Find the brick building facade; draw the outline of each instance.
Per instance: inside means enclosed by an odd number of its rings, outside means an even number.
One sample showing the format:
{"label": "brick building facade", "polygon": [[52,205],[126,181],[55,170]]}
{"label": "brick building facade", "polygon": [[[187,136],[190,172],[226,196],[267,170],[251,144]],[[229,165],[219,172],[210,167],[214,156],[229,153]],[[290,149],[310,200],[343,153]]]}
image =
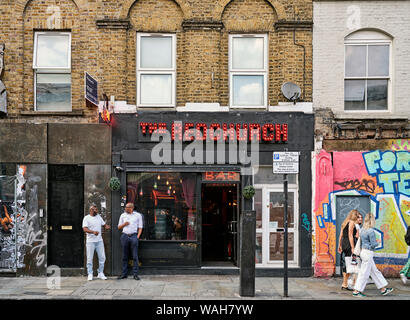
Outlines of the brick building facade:
{"label": "brick building facade", "polygon": [[[34,232],[40,236],[37,242],[27,236],[28,223],[23,221],[13,234],[4,234],[2,240],[11,247],[2,251],[11,264],[2,268],[23,274],[45,274],[46,268],[53,262],[69,272],[84,272],[84,259],[65,261],[64,256],[82,254],[83,244],[70,254],[66,245],[54,249],[51,238],[66,243],[64,239],[70,229],[70,220],[57,222],[60,235],[53,235],[53,225],[59,209],[66,208],[68,199],[61,194],[64,180],[70,182],[73,189],[78,182],[84,188],[74,207],[87,214],[90,203],[97,203],[101,213],[114,227],[105,237],[107,258],[106,269],[107,274],[118,274],[119,242],[116,227],[124,196],[131,197],[127,181],[141,178],[134,172],[152,172],[152,163],[142,161],[134,171],[126,171],[141,158],[125,158],[133,152],[133,141],[128,141],[114,124],[112,128],[101,122],[99,116],[103,102],[97,107],[84,100],[85,71],[98,80],[99,101],[104,93],[114,101],[114,120],[130,122],[138,115],[161,123],[164,112],[172,112],[167,121],[186,119],[200,111],[206,112],[197,120],[210,124],[216,119],[225,122],[251,119],[262,127],[264,118],[293,124],[289,131],[289,144],[266,146],[262,166],[272,169],[272,151],[300,151],[302,173],[294,180],[294,226],[293,261],[296,274],[311,275],[311,229],[302,228],[302,212],[310,212],[310,186],[300,193],[298,187],[301,182],[310,184],[310,158],[313,130],[309,129],[312,118],[312,29],[313,9],[311,1],[258,0],[178,1],[126,0],[114,1],[72,0],[4,0],[0,5],[0,43],[5,43],[3,82],[7,91],[7,113],[0,117],[0,153],[1,175],[16,176],[26,182],[25,188],[15,189],[15,199],[7,198],[14,206],[15,219],[20,214],[29,220],[33,214]],[[269,212],[260,206],[260,226],[257,233],[265,249],[261,249],[260,267],[272,273],[280,272],[282,255],[275,246],[282,240],[277,226],[269,229]],[[234,70],[232,66],[233,43],[242,36],[248,40],[253,37],[263,44],[261,67]],[[160,35],[169,40],[174,51],[172,66],[161,68],[143,68],[143,45]],[[234,81],[244,74],[260,81],[258,103],[246,103],[242,95],[234,95]],[[175,253],[184,248],[195,248],[194,267],[201,267],[200,251],[203,245],[200,230],[193,241],[178,242]],[[286,100],[280,91],[284,82],[294,82],[301,87],[301,95],[296,105]],[[54,52],[54,58],[66,53],[46,46],[53,44],[52,37],[67,44],[69,65],[45,57],[44,52]],[[245,177],[230,186],[236,188],[241,209],[252,207],[252,203],[243,199],[239,190],[253,180]],[[111,192],[107,186],[110,176],[119,176],[123,184],[120,193]],[[258,189],[267,204],[270,191],[280,185],[264,181]],[[152,82],[157,89],[156,96],[147,96],[145,90]],[[216,171],[216,167],[201,169],[192,168],[198,178],[203,172]],[[156,252],[146,242],[147,257]],[[198,208],[197,228],[204,213]],[[303,133],[307,141],[301,146],[299,135]],[[176,167],[168,166],[161,169],[175,172]],[[31,192],[37,196],[35,201],[27,195]],[[141,257],[142,265],[151,258]],[[172,82],[160,82],[161,76]],[[124,173],[114,167],[125,167]],[[158,49],[155,58],[163,53]],[[226,165],[223,170],[233,170]]]}

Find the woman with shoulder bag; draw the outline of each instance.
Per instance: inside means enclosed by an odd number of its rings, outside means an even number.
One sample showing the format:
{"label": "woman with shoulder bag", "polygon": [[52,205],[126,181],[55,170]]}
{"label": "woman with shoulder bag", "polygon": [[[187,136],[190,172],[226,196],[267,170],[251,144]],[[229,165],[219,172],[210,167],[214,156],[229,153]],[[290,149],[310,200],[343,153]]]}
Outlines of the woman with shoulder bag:
{"label": "woman with shoulder bag", "polygon": [[357,240],[356,236],[357,230],[355,226],[357,219],[360,214],[357,210],[351,210],[341,226],[341,229],[339,237],[339,242],[338,251],[342,256],[342,263],[344,257],[344,262],[345,262],[342,266],[343,277],[342,290],[354,291],[350,287],[349,289],[348,283],[350,275],[347,271],[346,265],[352,258],[352,252],[354,248],[355,244]]}
{"label": "woman with shoulder bag", "polygon": [[367,283],[369,276],[371,276],[374,281],[376,286],[380,291],[381,295],[386,295],[392,292],[394,288],[386,288],[388,283],[382,274],[377,268],[373,259],[374,251],[378,245],[375,234],[374,230],[375,222],[375,218],[372,213],[368,213],[365,218],[363,226],[360,232],[361,250],[360,255],[361,261],[361,265],[357,280],[354,289],[353,296],[360,297],[366,297],[363,293]]}

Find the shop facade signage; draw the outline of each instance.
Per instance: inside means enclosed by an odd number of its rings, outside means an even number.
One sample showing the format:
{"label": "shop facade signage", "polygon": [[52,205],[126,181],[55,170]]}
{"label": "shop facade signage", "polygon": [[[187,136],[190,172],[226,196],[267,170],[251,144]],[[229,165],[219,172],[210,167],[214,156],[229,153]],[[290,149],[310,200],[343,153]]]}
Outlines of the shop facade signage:
{"label": "shop facade signage", "polygon": [[226,172],[220,171],[222,172],[214,171],[207,171],[202,173],[202,180],[205,181],[210,181],[214,182],[219,181],[229,182],[234,181],[240,181],[240,173],[238,172]]}
{"label": "shop facade signage", "polygon": [[286,143],[288,140],[288,125],[284,123],[233,123],[212,123],[208,124],[203,122],[200,123],[176,121],[169,125],[167,123],[147,122],[139,122],[139,129],[143,136],[151,136],[155,131],[159,134],[169,132],[171,136],[171,140],[186,141],[201,140],[222,141],[232,141],[236,139],[238,141],[256,141],[270,143]]}

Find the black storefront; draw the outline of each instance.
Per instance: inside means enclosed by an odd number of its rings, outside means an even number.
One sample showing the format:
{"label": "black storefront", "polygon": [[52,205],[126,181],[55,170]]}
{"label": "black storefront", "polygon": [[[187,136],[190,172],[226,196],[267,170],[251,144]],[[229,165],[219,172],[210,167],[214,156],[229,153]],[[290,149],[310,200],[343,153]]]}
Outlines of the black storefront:
{"label": "black storefront", "polygon": [[[241,211],[255,209],[256,201],[243,198],[242,191],[244,187],[255,183],[254,168],[264,168],[265,180],[270,180],[274,151],[299,151],[299,174],[294,176],[294,182],[298,187],[295,210],[297,219],[310,219],[311,205],[311,152],[313,148],[313,136],[314,118],[312,114],[280,112],[204,112],[140,111],[136,114],[114,114],[112,118],[112,174],[121,180],[121,191],[112,193],[112,248],[113,274],[119,274],[121,270],[120,232],[115,228],[126,202],[133,202],[144,217],[144,229],[140,243],[139,255],[142,273],[189,273],[234,274],[239,273],[240,221]],[[296,221],[294,243],[292,248],[296,263],[289,271],[289,276],[308,276],[312,275],[311,232]],[[257,264],[256,275],[282,275],[283,268],[273,261],[274,253],[270,247],[275,240],[271,233],[264,251],[266,263]],[[272,207],[266,216],[269,226],[280,227],[280,222],[271,222],[269,216],[275,216]],[[281,228],[273,229],[280,235]],[[262,226],[262,214],[259,222]]]}

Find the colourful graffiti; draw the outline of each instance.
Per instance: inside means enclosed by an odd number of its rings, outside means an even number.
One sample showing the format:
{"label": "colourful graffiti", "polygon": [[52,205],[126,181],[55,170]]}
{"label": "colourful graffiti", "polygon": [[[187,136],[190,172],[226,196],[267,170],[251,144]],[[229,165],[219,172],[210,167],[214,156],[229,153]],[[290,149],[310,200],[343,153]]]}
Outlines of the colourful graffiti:
{"label": "colourful graffiti", "polygon": [[[404,237],[407,227],[410,223],[410,152],[405,149],[409,144],[401,140],[391,145],[396,150],[379,150],[364,152],[338,152],[328,153],[322,150],[316,159],[315,220],[315,276],[330,276],[335,273],[337,256],[336,249],[337,230],[340,223],[342,210],[360,207],[363,215],[369,211],[376,215],[376,231],[380,244],[375,253],[375,262],[386,276],[397,276],[399,271],[407,261],[409,254],[409,248],[405,242]],[[367,201],[368,207],[362,205]]]}

